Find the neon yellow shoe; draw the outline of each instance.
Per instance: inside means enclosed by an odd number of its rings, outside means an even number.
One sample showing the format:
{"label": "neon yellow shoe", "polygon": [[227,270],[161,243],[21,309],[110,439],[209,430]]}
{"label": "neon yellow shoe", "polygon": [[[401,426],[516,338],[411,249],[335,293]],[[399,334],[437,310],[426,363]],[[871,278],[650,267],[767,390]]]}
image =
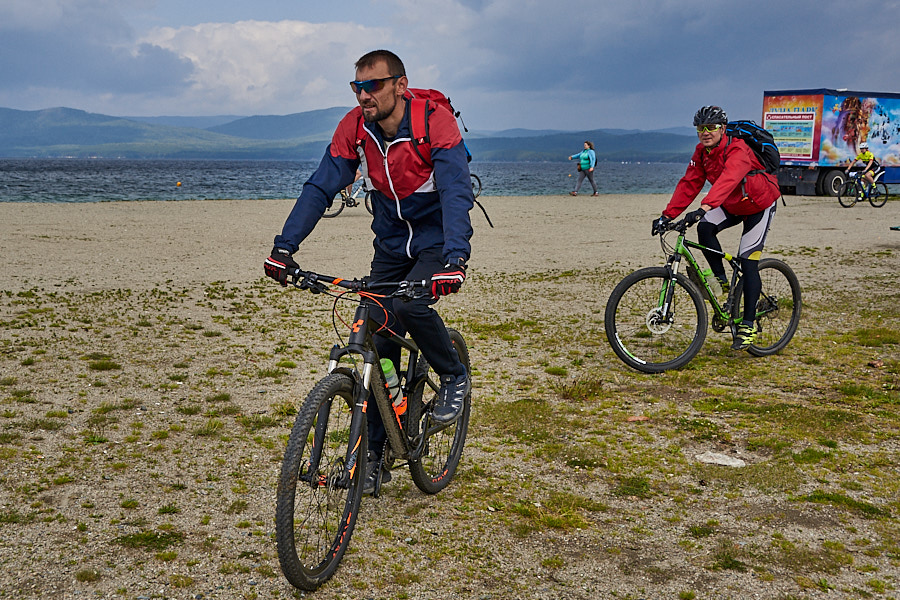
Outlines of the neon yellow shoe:
{"label": "neon yellow shoe", "polygon": [[743,323],[741,323],[737,328],[731,348],[734,350],[745,350],[754,342],[759,332],[755,324],[749,326]]}

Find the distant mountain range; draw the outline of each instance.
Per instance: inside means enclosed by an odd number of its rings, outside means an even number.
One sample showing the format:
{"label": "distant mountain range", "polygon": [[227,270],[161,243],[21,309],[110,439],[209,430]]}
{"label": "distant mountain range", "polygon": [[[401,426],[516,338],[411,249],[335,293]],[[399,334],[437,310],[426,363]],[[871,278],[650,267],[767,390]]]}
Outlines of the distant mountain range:
{"label": "distant mountain range", "polygon": [[[189,159],[193,158],[228,159],[320,160],[336,126],[350,108],[336,107],[281,116],[155,117],[119,117],[96,114],[70,108],[56,108],[34,111],[0,108],[0,157],[85,157]],[[654,162],[682,161],[689,158],[697,139],[690,127],[654,131],[605,129],[575,131],[512,129],[498,132],[474,131],[465,134],[466,142],[476,161],[559,161],[579,151],[586,138],[594,142],[599,161]]]}

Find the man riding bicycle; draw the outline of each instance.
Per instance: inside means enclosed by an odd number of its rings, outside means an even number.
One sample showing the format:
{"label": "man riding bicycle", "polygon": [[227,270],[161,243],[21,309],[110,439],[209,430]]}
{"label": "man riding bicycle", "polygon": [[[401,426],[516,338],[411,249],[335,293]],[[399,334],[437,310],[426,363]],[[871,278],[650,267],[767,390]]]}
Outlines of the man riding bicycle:
{"label": "man riding bicycle", "polygon": [[[695,113],[693,121],[699,140],[684,176],[678,183],[671,199],[660,217],[653,221],[652,231],[655,235],[670,221],[682,213],[694,200],[708,181],[712,184],[699,209],[688,213],[685,218],[690,224],[697,223],[698,241],[705,246],[722,251],[716,235],[721,231],[742,222],[743,230],[738,253],[743,274],[744,310],[742,320],[735,332],[732,349],[746,350],[754,341],[758,332],[756,325],[756,310],[762,286],[759,273],[759,261],[780,193],[776,177],[766,172],[760,160],[743,140],[724,135],[727,122],[726,114],[719,106],[704,106]],[[722,258],[710,252],[703,252],[713,273],[726,290],[729,285]]]}
{"label": "man riding bicycle", "polygon": [[[342,118],[317,169],[306,182],[264,266],[267,275],[286,285],[287,271],[299,267],[292,257],[339,191],[352,182],[358,167],[372,193],[374,250],[369,278],[373,281],[432,280],[432,295],[404,302],[398,299],[384,305],[389,311],[387,328],[400,335],[408,331],[435,372],[440,375],[441,386],[432,417],[439,424],[452,425],[458,418],[471,385],[468,373],[457,355],[443,321],[432,305],[443,295],[457,292],[465,279],[472,229],[469,213],[474,204],[466,151],[454,116],[443,107],[431,105],[428,120],[431,165],[412,144],[410,120],[410,100],[407,96],[408,81],[402,61],[392,52],[377,49],[361,57],[356,63],[355,80],[350,83],[359,105]],[[390,471],[381,469],[386,433],[378,410],[368,410],[369,465],[366,472],[365,493],[372,494],[378,482],[390,481]],[[375,339],[379,355],[400,365],[400,347],[380,336]]]}
{"label": "man riding bicycle", "polygon": [[[869,150],[869,146],[867,142],[863,141],[859,146],[860,153],[852,160],[845,171],[848,175],[852,168],[857,162],[861,162],[865,165],[863,168],[863,177],[867,183],[866,190],[866,194],[871,193],[875,178],[881,173],[883,169],[876,159],[873,153]],[[862,190],[860,190],[860,195],[862,194]]]}

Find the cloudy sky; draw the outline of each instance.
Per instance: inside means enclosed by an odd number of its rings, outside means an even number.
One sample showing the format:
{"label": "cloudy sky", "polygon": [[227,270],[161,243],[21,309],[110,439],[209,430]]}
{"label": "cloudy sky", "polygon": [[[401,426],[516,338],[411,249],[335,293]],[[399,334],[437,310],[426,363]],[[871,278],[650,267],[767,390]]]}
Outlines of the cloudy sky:
{"label": "cloudy sky", "polygon": [[520,127],[532,129],[654,128],[687,125],[700,104],[721,104],[732,118],[760,118],[763,90],[822,88],[900,92],[900,37],[892,30],[900,20],[900,1],[764,0],[593,0],[87,0],[0,0],[0,107],[29,110],[63,106],[112,115],[185,116],[287,114],[355,103],[348,85],[357,57],[380,46],[397,52],[405,62],[412,86],[438,88],[448,93],[470,129],[493,130]]}

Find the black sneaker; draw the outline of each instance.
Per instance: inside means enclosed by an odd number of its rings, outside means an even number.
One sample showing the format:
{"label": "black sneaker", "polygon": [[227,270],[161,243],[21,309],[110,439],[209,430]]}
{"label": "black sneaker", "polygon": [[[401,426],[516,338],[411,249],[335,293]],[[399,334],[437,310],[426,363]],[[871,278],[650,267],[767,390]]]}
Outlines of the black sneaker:
{"label": "black sneaker", "polygon": [[[380,489],[380,485],[391,481],[392,477],[389,470],[382,469],[382,460],[380,456],[370,451],[368,455],[363,492],[364,495],[372,495],[376,492],[376,487]],[[380,476],[380,484],[379,481],[379,474]]]}
{"label": "black sneaker", "polygon": [[441,376],[441,387],[432,414],[433,420],[442,425],[450,425],[456,422],[462,411],[464,401],[471,389],[471,381],[467,373],[460,376],[446,375]]}

